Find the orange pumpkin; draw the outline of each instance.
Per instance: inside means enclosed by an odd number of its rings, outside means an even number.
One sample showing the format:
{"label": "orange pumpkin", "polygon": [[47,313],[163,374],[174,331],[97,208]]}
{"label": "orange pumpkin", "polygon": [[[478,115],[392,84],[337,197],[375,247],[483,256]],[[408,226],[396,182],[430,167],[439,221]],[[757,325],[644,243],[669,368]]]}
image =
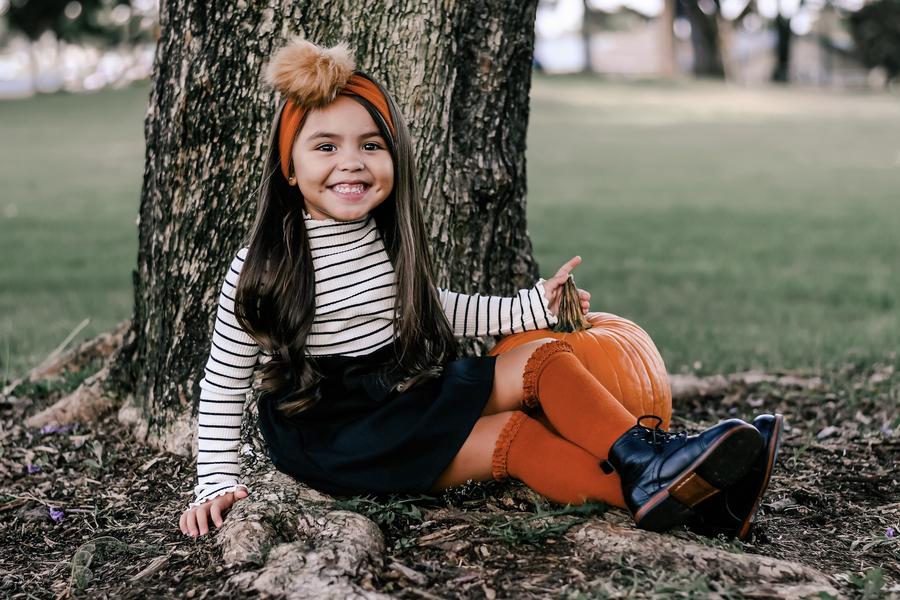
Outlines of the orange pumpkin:
{"label": "orange pumpkin", "polygon": [[[588,329],[571,331],[573,325],[563,323],[564,307],[560,308],[561,331],[542,329],[513,334],[505,337],[490,351],[489,355],[499,355],[527,342],[546,337],[562,339],[571,344],[576,355],[593,375],[636,417],[647,414],[657,415],[664,420],[660,427],[668,429],[672,410],[672,394],[665,365],[655,345],[647,333],[633,322],[609,313],[596,312],[588,313],[580,326]],[[576,321],[575,329],[580,328]]]}

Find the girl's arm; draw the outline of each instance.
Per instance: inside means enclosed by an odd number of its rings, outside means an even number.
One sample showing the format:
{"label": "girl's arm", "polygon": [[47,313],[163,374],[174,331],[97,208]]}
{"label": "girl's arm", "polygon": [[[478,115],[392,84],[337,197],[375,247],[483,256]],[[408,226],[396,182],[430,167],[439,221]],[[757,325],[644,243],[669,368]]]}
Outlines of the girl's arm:
{"label": "girl's arm", "polygon": [[542,277],[531,289],[520,289],[514,297],[483,296],[479,294],[468,295],[438,288],[439,296],[446,315],[457,336],[477,336],[507,334],[537,329],[548,328],[557,323],[558,319],[548,308],[549,304],[544,287],[545,281]]}
{"label": "girl's arm", "polygon": [[259,357],[259,348],[255,340],[240,327],[234,314],[234,301],[237,282],[248,249],[242,248],[232,262],[221,288],[209,357],[206,364],[204,377],[200,383],[200,403],[198,419],[198,484],[195,488],[196,499],[188,506],[195,507],[211,499],[247,486],[240,483],[239,450],[242,416],[246,395],[250,391],[253,371]]}

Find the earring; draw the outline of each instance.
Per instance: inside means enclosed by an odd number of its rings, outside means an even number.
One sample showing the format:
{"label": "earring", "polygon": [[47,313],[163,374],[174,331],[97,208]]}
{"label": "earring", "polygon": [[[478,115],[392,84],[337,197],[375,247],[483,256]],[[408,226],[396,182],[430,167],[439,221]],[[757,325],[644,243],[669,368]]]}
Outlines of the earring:
{"label": "earring", "polygon": [[295,176],[293,175],[291,175],[288,179],[289,184],[293,186],[297,184],[297,180]]}

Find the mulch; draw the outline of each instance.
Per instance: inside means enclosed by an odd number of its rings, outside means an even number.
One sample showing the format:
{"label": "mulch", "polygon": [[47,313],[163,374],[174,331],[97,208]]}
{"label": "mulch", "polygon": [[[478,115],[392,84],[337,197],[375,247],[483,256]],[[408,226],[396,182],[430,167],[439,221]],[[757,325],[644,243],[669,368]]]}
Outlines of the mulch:
{"label": "mulch", "polygon": [[[193,461],[136,444],[113,414],[95,423],[39,430],[22,426],[24,418],[57,399],[67,389],[28,383],[0,403],[0,598],[233,598],[236,592],[225,583],[235,569],[224,565],[211,535],[192,540],[181,536],[176,520],[190,499],[195,476]],[[747,543],[702,538],[682,529],[670,534],[694,542],[796,561],[823,570],[844,595],[875,598],[900,595],[900,414],[900,377],[895,362],[878,365],[849,365],[835,373],[792,373],[800,378],[819,376],[821,384],[813,387],[780,383],[735,384],[724,393],[694,397],[676,405],[673,427],[697,431],[729,416],[749,419],[762,412],[782,411],[788,421],[781,454],[752,539]],[[436,497],[399,496],[386,502],[360,497],[339,500],[339,505],[369,515],[383,530],[388,547],[384,568],[364,586],[400,598],[455,597],[623,597],[735,595],[729,582],[697,574],[655,572],[626,557],[601,561],[583,556],[565,533],[570,526],[604,512],[601,504],[567,508],[546,504],[518,482],[468,483]]]}

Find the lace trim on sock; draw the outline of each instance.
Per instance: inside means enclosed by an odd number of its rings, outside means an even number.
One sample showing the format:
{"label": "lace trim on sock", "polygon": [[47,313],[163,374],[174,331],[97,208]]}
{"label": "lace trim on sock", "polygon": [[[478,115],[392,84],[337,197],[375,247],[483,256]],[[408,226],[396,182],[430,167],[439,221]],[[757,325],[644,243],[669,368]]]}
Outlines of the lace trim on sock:
{"label": "lace trim on sock", "polygon": [[561,352],[567,352],[574,353],[573,347],[567,342],[563,340],[554,340],[556,341],[546,343],[538,347],[529,358],[523,371],[523,389],[524,393],[523,402],[524,407],[532,408],[539,405],[539,401],[537,391],[539,377],[548,359],[554,354]]}
{"label": "lace trim on sock", "polygon": [[494,449],[492,459],[492,475],[495,480],[501,480],[509,477],[508,468],[508,456],[510,445],[517,435],[524,421],[529,417],[523,412],[519,411],[515,411],[505,425],[498,437]]}

